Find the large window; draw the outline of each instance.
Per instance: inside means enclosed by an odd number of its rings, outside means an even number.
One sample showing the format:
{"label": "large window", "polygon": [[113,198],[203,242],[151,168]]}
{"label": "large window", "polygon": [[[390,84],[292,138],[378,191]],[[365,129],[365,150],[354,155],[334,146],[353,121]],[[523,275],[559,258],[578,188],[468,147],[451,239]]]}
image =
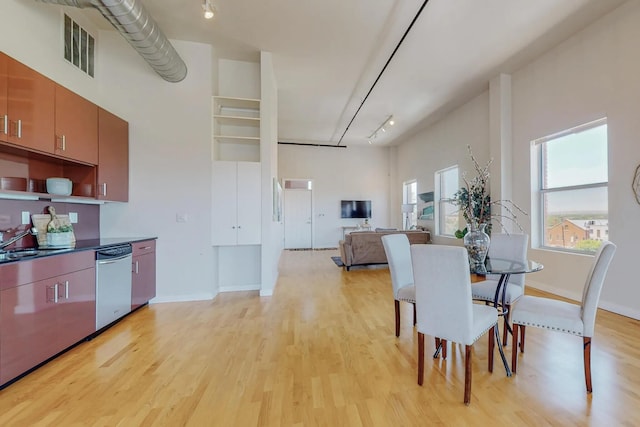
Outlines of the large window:
{"label": "large window", "polygon": [[417,182],[414,180],[403,183],[403,203],[402,207],[403,217],[403,229],[415,229],[417,225]]}
{"label": "large window", "polygon": [[437,234],[447,236],[454,236],[459,227],[459,221],[458,208],[454,201],[454,194],[458,191],[459,187],[458,179],[459,174],[457,165],[452,167],[435,172],[435,182],[437,187],[437,191],[438,209],[436,226]]}
{"label": "large window", "polygon": [[605,118],[533,142],[538,156],[538,193],[540,211],[538,229],[538,238],[542,247],[581,252],[595,252],[603,240],[608,240],[608,187],[607,124]]}

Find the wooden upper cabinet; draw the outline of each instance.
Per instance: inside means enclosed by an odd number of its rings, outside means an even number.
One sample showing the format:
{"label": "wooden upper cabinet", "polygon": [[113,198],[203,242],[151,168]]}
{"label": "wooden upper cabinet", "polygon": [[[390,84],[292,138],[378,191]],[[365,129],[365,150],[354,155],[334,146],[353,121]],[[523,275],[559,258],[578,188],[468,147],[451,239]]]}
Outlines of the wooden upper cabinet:
{"label": "wooden upper cabinet", "polygon": [[7,74],[6,84],[7,88],[7,102],[8,134],[3,140],[18,146],[47,153],[53,153],[54,143],[54,113],[55,83],[32,69],[9,57],[3,55],[6,62]]}
{"label": "wooden upper cabinet", "polygon": [[60,85],[55,84],[55,138],[54,153],[60,156],[94,165],[98,164],[98,106]]}
{"label": "wooden upper cabinet", "polygon": [[0,51],[0,141],[6,141],[8,134],[8,112],[7,108],[8,88],[8,77],[7,73],[8,57]]}
{"label": "wooden upper cabinet", "polygon": [[128,122],[99,107],[98,118],[98,133],[99,149],[97,175],[97,186],[96,197],[101,200],[120,201],[124,202],[128,201],[129,172],[129,150],[128,146],[129,132]]}

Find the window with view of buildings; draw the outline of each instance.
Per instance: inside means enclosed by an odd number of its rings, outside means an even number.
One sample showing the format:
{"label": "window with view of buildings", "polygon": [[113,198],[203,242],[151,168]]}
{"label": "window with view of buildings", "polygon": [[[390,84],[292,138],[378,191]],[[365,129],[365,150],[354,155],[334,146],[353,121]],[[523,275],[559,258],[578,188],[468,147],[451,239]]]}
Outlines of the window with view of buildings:
{"label": "window with view of buildings", "polygon": [[458,170],[458,166],[454,166],[435,172],[435,180],[437,191],[436,197],[438,201],[437,206],[438,212],[437,214],[436,229],[437,234],[447,236],[454,236],[459,227],[458,212],[458,208],[454,201],[454,196],[459,188],[458,180],[459,176]]}
{"label": "window with view of buildings", "polygon": [[542,247],[581,252],[595,252],[603,240],[608,240],[608,147],[606,119],[601,119],[533,142],[538,161],[537,182],[539,213],[538,233]]}
{"label": "window with view of buildings", "polygon": [[417,225],[417,181],[414,180],[403,183],[403,204],[402,208],[403,216],[403,229],[415,229]]}

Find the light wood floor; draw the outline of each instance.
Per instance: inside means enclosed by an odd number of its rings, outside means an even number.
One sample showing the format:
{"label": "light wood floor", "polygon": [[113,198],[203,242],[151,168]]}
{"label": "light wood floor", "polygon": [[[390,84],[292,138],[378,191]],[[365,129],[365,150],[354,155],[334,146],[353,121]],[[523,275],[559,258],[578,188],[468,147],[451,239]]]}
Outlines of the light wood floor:
{"label": "light wood floor", "polygon": [[[394,337],[393,302],[388,269],[341,270],[329,259],[336,251],[286,251],[282,258],[279,282],[272,297],[261,298],[254,292],[222,293],[213,301],[153,305],[136,312],[93,340],[80,345],[0,392],[0,426],[17,426],[416,426],[420,425],[597,426],[640,426],[640,322],[603,311],[599,312],[592,353],[594,394],[587,396],[583,379],[581,338],[528,328],[526,353],[520,357],[517,376],[507,378],[497,355],[493,375],[486,372],[487,342],[483,337],[474,347],[472,402],[468,407],[463,404],[463,348],[454,344],[447,361],[426,359],[424,387],[417,386],[417,335],[411,324],[411,305],[403,304],[401,338]],[[427,354],[433,351],[433,340],[428,340]],[[510,344],[505,351],[510,360]]]}

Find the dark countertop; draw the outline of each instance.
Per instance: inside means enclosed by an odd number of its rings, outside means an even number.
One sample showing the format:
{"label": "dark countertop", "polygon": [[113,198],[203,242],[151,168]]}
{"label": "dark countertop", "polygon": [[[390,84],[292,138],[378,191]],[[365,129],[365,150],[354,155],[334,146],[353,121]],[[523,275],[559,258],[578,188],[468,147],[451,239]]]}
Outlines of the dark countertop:
{"label": "dark countertop", "polygon": [[[66,253],[69,253],[88,250],[96,250],[113,246],[130,243],[134,243],[147,240],[154,240],[158,237],[123,237],[121,238],[104,238],[77,240],[74,248],[51,248],[41,247],[34,249],[19,248],[14,251],[8,250],[4,253],[0,250],[0,264],[3,264],[25,260],[32,260],[38,258]],[[27,255],[24,251],[28,251]]]}

